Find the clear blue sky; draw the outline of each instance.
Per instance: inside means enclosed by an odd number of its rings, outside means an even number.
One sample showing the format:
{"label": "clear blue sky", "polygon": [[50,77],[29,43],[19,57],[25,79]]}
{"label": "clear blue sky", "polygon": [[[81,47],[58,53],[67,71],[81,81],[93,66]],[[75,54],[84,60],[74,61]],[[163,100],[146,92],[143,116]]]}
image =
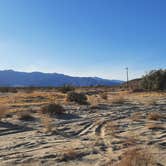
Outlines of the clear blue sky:
{"label": "clear blue sky", "polygon": [[32,71],[55,72],[78,76],[97,76],[112,79],[125,79],[125,72],[124,68],[128,65],[130,73],[130,78],[140,77],[147,71],[158,68],[165,68],[166,64],[166,0],[0,0],[0,69],[12,69],[22,71]]}

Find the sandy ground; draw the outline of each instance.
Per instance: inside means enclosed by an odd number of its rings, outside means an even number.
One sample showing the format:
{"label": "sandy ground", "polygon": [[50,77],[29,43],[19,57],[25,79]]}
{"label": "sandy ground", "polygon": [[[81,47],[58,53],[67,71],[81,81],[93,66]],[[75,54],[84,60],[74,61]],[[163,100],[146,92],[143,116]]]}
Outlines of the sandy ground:
{"label": "sandy ground", "polygon": [[[155,103],[148,104],[137,102],[141,100],[135,100],[138,95],[126,95],[126,100],[122,103],[118,104],[114,104],[109,101],[102,102],[95,106],[87,105],[89,106],[83,105],[82,106],[72,103],[65,103],[63,99],[63,95],[57,97],[65,109],[66,114],[48,117],[43,117],[37,110],[43,105],[49,101],[55,99],[55,93],[48,93],[44,92],[37,94],[28,94],[26,95],[21,93],[15,94],[1,94],[0,100],[1,104],[8,102],[10,111],[0,122],[0,165],[22,165],[31,165],[36,166],[40,165],[47,166],[68,166],[72,165],[87,166],[103,166],[116,165],[122,158],[123,154],[133,148],[141,148],[146,150],[152,156],[155,161],[155,165],[166,166],[166,95],[157,95]],[[35,118],[29,121],[19,120],[17,111],[28,111]],[[158,112],[163,116],[156,120],[151,120],[147,118],[150,112]],[[146,99],[151,99],[151,96],[145,94],[142,96]]]}

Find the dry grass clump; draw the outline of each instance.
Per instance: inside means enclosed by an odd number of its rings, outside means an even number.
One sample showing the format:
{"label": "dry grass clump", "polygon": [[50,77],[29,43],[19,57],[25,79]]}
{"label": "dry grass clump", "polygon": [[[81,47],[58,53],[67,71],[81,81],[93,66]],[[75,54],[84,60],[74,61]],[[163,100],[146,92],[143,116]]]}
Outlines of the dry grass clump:
{"label": "dry grass clump", "polygon": [[50,104],[49,104],[43,107],[41,111],[42,111],[42,113],[51,115],[55,115],[64,114],[65,112],[65,110],[60,104],[52,103]]}
{"label": "dry grass clump", "polygon": [[56,93],[55,95],[55,99],[65,99],[65,97],[66,95],[62,93]]}
{"label": "dry grass clump", "polygon": [[127,151],[123,154],[122,159],[116,166],[153,166],[155,163],[153,155],[146,149],[136,148],[132,149],[128,149],[128,151]]}
{"label": "dry grass clump", "polygon": [[76,90],[75,89],[75,87],[71,85],[65,85],[59,88],[59,90],[60,92],[65,93],[72,91]]}
{"label": "dry grass clump", "polygon": [[0,105],[0,119],[4,117],[8,112],[8,107],[5,105]]}
{"label": "dry grass clump", "polygon": [[41,115],[41,121],[45,130],[45,132],[50,132],[54,131],[55,127],[53,126],[52,121],[53,121],[51,117],[46,115]]}
{"label": "dry grass clump", "polygon": [[98,104],[100,103],[100,99],[97,97],[99,96],[93,95],[92,96],[88,96],[88,102],[89,102],[91,106],[89,107],[92,109],[98,109]]}
{"label": "dry grass clump", "polygon": [[76,151],[76,150],[72,148],[73,149],[67,149],[60,159],[60,161],[65,161],[74,160],[80,158],[81,158],[82,154],[81,153]]}
{"label": "dry grass clump", "polygon": [[105,100],[109,99],[108,98],[108,96],[107,92],[102,92],[104,93],[100,93],[100,97]]}
{"label": "dry grass clump", "polygon": [[77,104],[88,104],[87,99],[87,97],[84,93],[70,92],[67,94],[67,101],[79,103]]}
{"label": "dry grass clump", "polygon": [[107,135],[116,136],[116,133],[119,128],[118,124],[113,122],[107,122],[105,126],[105,134]]}
{"label": "dry grass clump", "polygon": [[123,141],[123,145],[124,147],[135,146],[136,146],[138,141],[137,137],[139,136],[132,135],[130,136],[129,136]]}
{"label": "dry grass clump", "polygon": [[120,95],[118,95],[114,96],[111,100],[111,103],[114,104],[122,104],[126,101],[125,100],[124,96]]}
{"label": "dry grass clump", "polygon": [[150,120],[155,120],[156,121],[162,118],[163,117],[161,113],[157,112],[151,112],[149,113],[147,118]]}

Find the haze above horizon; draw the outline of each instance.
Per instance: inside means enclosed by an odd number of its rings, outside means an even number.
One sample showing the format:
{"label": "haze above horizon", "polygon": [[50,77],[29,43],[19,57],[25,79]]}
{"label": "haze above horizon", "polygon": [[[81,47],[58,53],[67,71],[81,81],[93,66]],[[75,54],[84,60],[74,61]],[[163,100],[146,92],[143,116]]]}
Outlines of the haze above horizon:
{"label": "haze above horizon", "polygon": [[28,72],[34,71],[47,72],[53,72],[76,76],[95,76],[110,79],[114,79],[125,80],[125,67],[129,67],[129,79],[140,77],[147,71],[154,69],[165,68],[166,64],[166,20],[166,1],[164,0],[88,0],[14,0],[0,0],[0,55],[1,59],[0,66],[0,70],[9,69]]}

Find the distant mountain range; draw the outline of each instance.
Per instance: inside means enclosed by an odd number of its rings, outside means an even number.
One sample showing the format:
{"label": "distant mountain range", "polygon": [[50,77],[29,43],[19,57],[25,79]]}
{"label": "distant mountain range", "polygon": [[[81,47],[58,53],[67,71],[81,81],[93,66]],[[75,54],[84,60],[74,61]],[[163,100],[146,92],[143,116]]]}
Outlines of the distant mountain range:
{"label": "distant mountain range", "polygon": [[51,86],[55,87],[62,86],[66,84],[72,85],[75,86],[88,86],[105,85],[109,86],[118,85],[122,83],[123,83],[123,81],[117,80],[112,80],[104,79],[96,77],[74,77],[62,74],[55,73],[51,73],[33,72],[29,73],[25,72],[21,72],[10,70],[2,70],[4,71],[0,71],[0,86],[19,87],[33,86],[44,87]]}

